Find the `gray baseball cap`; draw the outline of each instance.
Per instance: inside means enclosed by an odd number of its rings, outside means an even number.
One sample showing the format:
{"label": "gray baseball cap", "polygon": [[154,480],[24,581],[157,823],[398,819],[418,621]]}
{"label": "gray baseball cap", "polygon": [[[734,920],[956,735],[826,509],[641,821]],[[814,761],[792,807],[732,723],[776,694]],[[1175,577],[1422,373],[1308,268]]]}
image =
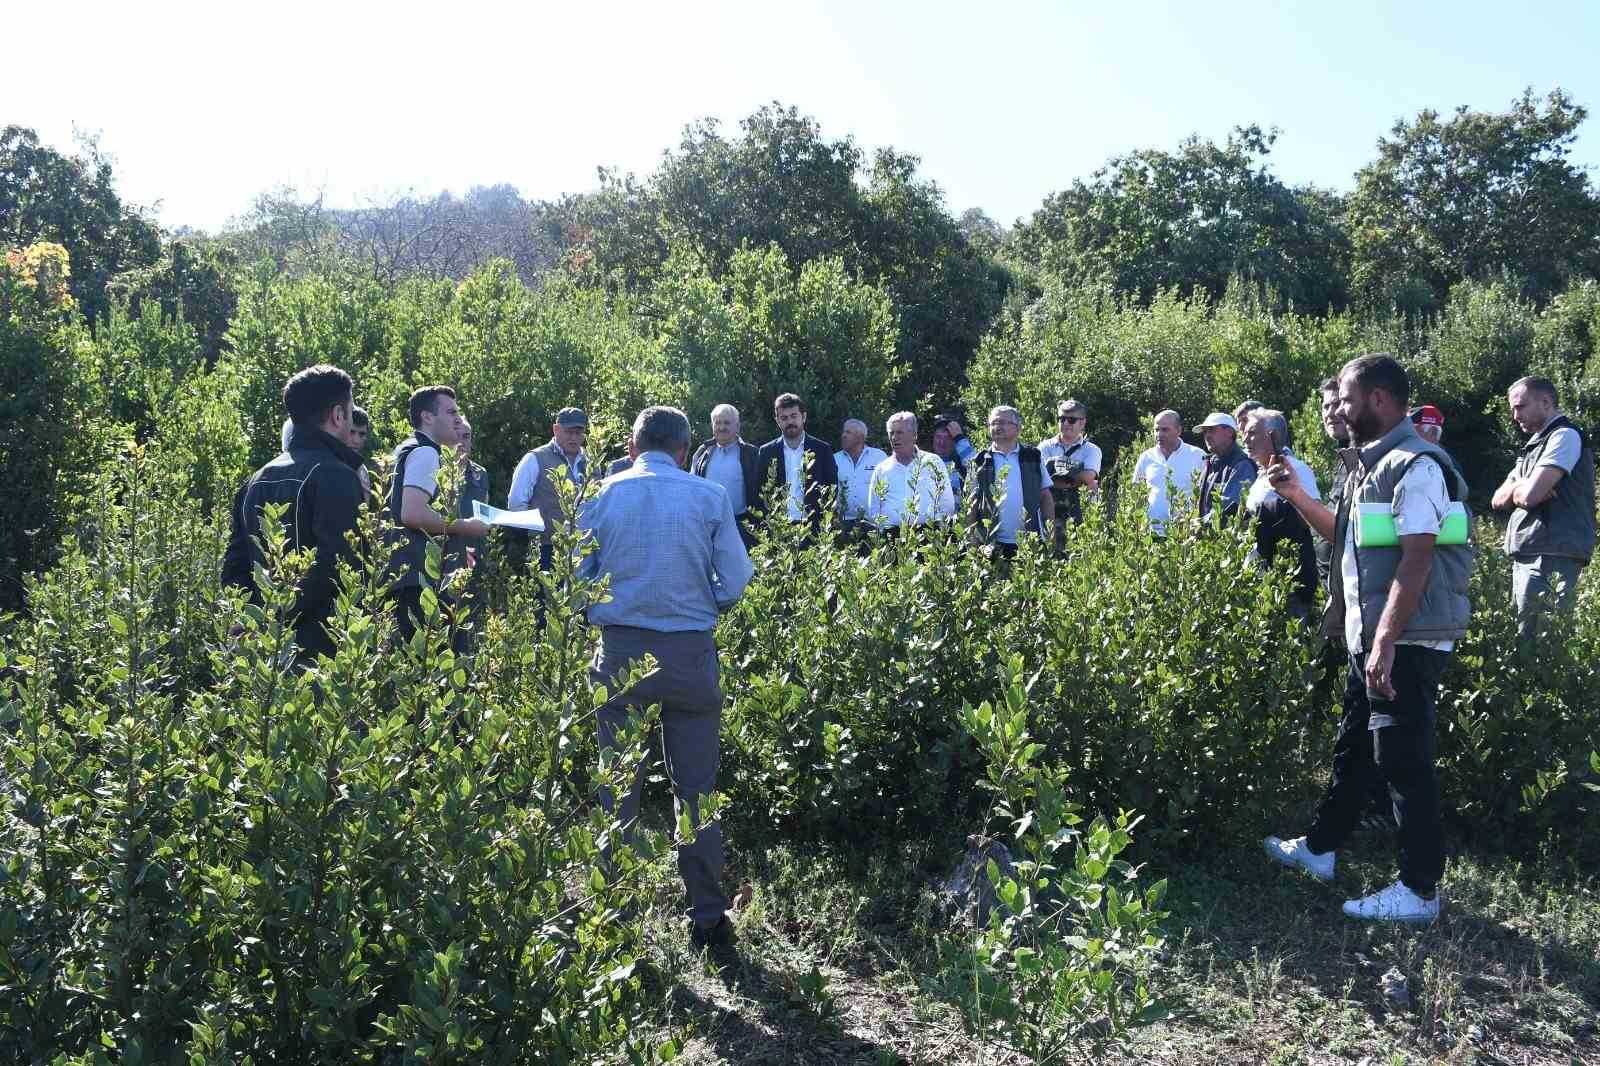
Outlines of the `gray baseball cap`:
{"label": "gray baseball cap", "polygon": [[589,423],[586,415],[581,409],[574,407],[563,408],[557,415],[556,424],[562,427],[577,427],[588,428]]}

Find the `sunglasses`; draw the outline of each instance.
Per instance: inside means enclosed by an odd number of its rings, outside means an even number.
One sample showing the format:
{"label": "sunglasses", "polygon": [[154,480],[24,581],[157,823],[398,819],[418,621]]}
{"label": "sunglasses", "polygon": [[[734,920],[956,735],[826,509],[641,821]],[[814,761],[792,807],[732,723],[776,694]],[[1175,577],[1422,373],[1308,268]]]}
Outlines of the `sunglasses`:
{"label": "sunglasses", "polygon": [[1077,423],[1084,421],[1083,416],[1069,415],[1063,415],[1058,417],[1058,422]]}

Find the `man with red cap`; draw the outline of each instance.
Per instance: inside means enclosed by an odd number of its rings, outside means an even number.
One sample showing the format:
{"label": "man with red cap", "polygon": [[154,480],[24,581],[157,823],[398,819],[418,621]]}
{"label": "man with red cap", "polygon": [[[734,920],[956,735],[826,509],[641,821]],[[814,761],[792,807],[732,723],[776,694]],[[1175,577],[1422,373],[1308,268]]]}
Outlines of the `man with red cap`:
{"label": "man with red cap", "polygon": [[1441,444],[1443,432],[1444,420],[1443,415],[1439,408],[1431,404],[1418,407],[1410,411],[1410,418],[1419,435],[1432,444]]}

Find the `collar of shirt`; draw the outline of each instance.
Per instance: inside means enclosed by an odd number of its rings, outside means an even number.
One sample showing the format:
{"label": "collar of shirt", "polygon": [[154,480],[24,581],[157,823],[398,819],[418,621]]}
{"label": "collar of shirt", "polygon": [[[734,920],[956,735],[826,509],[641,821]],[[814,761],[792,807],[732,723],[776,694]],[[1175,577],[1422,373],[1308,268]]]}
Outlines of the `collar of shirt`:
{"label": "collar of shirt", "polygon": [[677,462],[668,454],[659,450],[650,450],[641,453],[635,462],[634,467],[679,469]]}

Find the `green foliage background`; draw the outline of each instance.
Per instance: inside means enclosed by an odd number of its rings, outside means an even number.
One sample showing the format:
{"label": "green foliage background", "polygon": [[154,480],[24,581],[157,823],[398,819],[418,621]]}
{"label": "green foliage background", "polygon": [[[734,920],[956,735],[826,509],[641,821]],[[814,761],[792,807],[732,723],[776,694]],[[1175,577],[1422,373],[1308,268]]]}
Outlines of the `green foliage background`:
{"label": "green foliage background", "polygon": [[[594,808],[594,787],[640,754],[601,767],[593,743],[583,604],[604,592],[522,574],[494,547],[467,661],[448,642],[467,617],[440,610],[418,644],[388,651],[377,558],[346,575],[334,658],[309,675],[293,670],[282,613],[299,562],[278,560],[267,606],[248,610],[217,586],[227,502],[242,479],[277,450],[283,381],[302,366],[330,361],[352,372],[380,453],[404,436],[404,397],[424,382],[456,386],[497,496],[563,405],[583,405],[609,448],[645,403],[681,404],[701,433],[716,402],[736,403],[751,441],[770,437],[772,396],[798,390],[828,440],[846,416],[879,428],[892,410],[1017,405],[1034,440],[1050,434],[1057,400],[1085,400],[1112,490],[1124,484],[1154,411],[1174,406],[1191,422],[1250,396],[1291,412],[1301,454],[1328,468],[1312,389],[1356,351],[1391,350],[1412,370],[1418,398],[1446,409],[1447,438],[1481,503],[1506,471],[1517,436],[1504,407],[1505,386],[1526,372],[1552,376],[1581,425],[1600,423],[1600,226],[1587,176],[1564,161],[1584,110],[1559,91],[1497,113],[1425,114],[1397,126],[1350,196],[1282,185],[1266,163],[1276,132],[1243,126],[1222,146],[1197,141],[1120,157],[1009,230],[972,211],[955,220],[910,155],[830,139],[794,108],[763,107],[732,136],[698,123],[651,176],[605,174],[597,192],[537,206],[501,192],[469,196],[474,227],[515,216],[528,252],[409,265],[375,259],[362,234],[406,223],[417,202],[378,218],[333,215],[292,197],[266,197],[233,233],[166,240],[120,199],[98,153],[61,157],[15,126],[0,142],[0,461],[0,784],[0,1055],[75,1062],[276,1060],[575,1061],[669,1054],[629,1044],[630,1020],[649,1007],[630,908],[663,837],[618,866],[595,861],[612,825]],[[1067,922],[1028,926],[1044,970],[1007,971],[1008,932],[940,944],[949,979],[1019,1046],[1050,1047],[1087,1024],[1086,1008],[1141,1015],[1160,892],[1119,859],[1138,815],[1141,854],[1169,868],[1206,843],[1286,827],[1311,801],[1334,717],[1339,663],[1284,614],[1287,574],[1259,575],[1244,536],[1180,521],[1167,541],[1152,540],[1129,493],[1109,491],[1057,557],[1025,551],[1005,579],[954,533],[865,553],[780,529],[757,550],[758,578],[723,626],[726,818],[735,847],[783,837],[874,844],[917,832],[951,844],[988,829],[1098,902],[1072,919],[1127,936],[1128,953],[1087,959]],[[1600,580],[1586,573],[1571,622],[1535,653],[1516,646],[1506,561],[1482,522],[1473,629],[1455,657],[1440,706],[1439,762],[1453,838],[1477,846],[1595,857]],[[1021,915],[1045,887],[1038,867],[1008,882]],[[540,598],[552,623],[534,635]]]}

